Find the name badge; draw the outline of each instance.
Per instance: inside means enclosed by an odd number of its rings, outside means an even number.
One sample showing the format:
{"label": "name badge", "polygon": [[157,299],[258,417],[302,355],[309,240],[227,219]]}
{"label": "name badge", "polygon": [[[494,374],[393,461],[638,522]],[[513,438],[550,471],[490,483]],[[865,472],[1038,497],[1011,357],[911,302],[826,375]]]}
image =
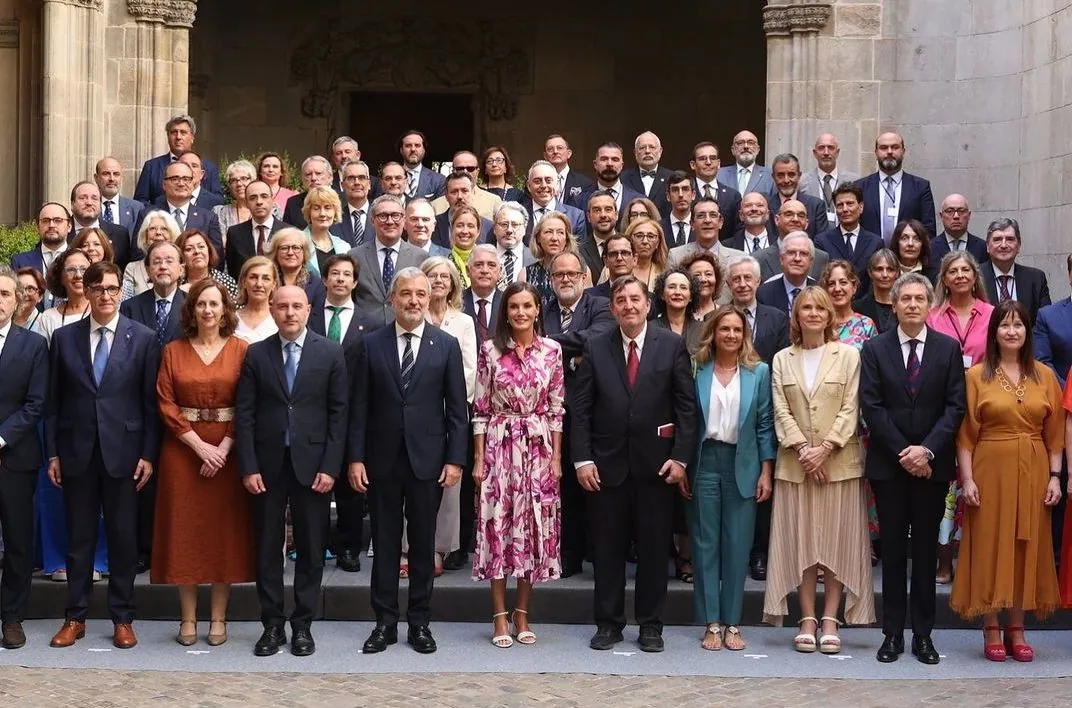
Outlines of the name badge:
{"label": "name badge", "polygon": [[886,213],[886,215],[889,217],[897,218],[899,211],[897,207],[888,207]]}
{"label": "name badge", "polygon": [[963,364],[965,369],[971,368],[973,364],[973,360],[972,356],[964,354],[962,358],[963,358]]}

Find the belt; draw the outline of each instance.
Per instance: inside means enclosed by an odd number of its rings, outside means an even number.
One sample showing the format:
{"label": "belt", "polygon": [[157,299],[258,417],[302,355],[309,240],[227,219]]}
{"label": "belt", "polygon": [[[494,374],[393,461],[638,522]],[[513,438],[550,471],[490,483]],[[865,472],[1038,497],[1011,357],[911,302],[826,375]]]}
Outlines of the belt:
{"label": "belt", "polygon": [[206,409],[190,408],[182,407],[180,410],[182,415],[190,422],[229,422],[234,419],[235,407],[226,408]]}
{"label": "belt", "polygon": [[1015,522],[1017,541],[1031,541],[1038,526],[1038,520],[1043,508],[1039,500],[1031,497],[1026,490],[1030,488],[1032,476],[1038,472],[1031,469],[1029,463],[1033,446],[1037,444],[1045,450],[1042,436],[1037,433],[1012,433],[1007,434],[991,433],[979,436],[978,442],[1008,442],[1013,441],[1017,443],[1016,461],[1001,466],[1004,470],[1014,466],[1019,482],[1015,491],[1017,512]]}

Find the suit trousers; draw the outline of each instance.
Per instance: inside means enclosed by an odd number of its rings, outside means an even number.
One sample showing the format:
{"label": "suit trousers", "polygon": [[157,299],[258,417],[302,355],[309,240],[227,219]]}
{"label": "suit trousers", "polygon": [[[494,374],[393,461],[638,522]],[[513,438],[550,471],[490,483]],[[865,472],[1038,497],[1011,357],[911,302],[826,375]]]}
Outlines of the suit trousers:
{"label": "suit trousers", "polygon": [[667,588],[674,501],[678,488],[655,477],[654,481],[639,483],[630,475],[620,485],[613,487],[604,486],[597,492],[589,494],[589,536],[592,541],[595,579],[594,602],[594,618],[597,626],[609,626],[621,629],[626,625],[625,604],[626,565],[631,537],[636,539],[638,561],[636,567],[635,598],[635,618],[640,627],[649,626],[661,631],[663,625],[661,619]]}
{"label": "suit trousers", "polygon": [[286,621],[284,606],[284,557],[282,551],[285,540],[285,517],[288,504],[290,508],[296,557],[293,588],[294,596],[294,610],[290,617],[292,629],[308,629],[318,606],[324,566],[324,554],[330,517],[330,494],[314,492],[310,487],[302,485],[295,476],[289,449],[285,453],[279,480],[264,480],[266,491],[253,497],[253,517],[256,538],[257,574],[256,587],[261,609],[262,624],[266,627],[282,627]]}
{"label": "suit trousers", "polygon": [[[589,554],[587,546],[587,536],[586,531],[588,518],[586,493],[578,481],[575,470],[564,469],[560,483],[561,503],[561,552],[563,569],[571,564],[580,564]],[[571,419],[567,409],[563,422],[563,432],[561,443],[561,460],[571,461],[570,442]]]}
{"label": "suit trousers", "polygon": [[902,636],[905,625],[908,603],[906,583],[909,530],[911,534],[912,573],[911,578],[911,626],[915,636],[929,637],[935,622],[937,545],[940,522],[944,514],[948,480],[925,479],[912,476],[905,472],[889,480],[871,480],[879,522],[882,551],[883,632],[887,635]]}
{"label": "suit trousers", "polygon": [[400,616],[398,595],[403,521],[405,517],[409,546],[409,585],[407,621],[410,626],[427,625],[431,617],[430,605],[434,578],[435,526],[442,490],[437,481],[438,475],[430,479],[418,479],[413,472],[404,443],[400,448],[389,476],[376,476],[371,482],[369,490],[373,541],[375,552],[372,573],[371,602],[378,624],[396,626]]}
{"label": "suit trousers", "polygon": [[34,498],[37,485],[38,471],[14,471],[4,466],[0,459],[0,528],[3,540],[3,562],[0,580],[0,622],[21,622],[30,591],[34,562]]}
{"label": "suit trousers", "polygon": [[334,495],[336,506],[336,535],[333,543],[336,554],[341,553],[345,549],[357,554],[365,549],[363,529],[363,522],[366,506],[366,494],[358,492],[350,485],[344,471],[338,479],[334,488]]}
{"label": "suit trousers", "polygon": [[694,574],[693,602],[696,622],[706,624],[717,622],[737,626],[741,620],[744,587],[746,579],[757,506],[754,498],[745,498],[740,494],[736,477],[736,445],[707,440],[702,447],[692,483],[693,500],[688,506]]}
{"label": "suit trousers", "polygon": [[109,579],[108,584],[108,604],[111,618],[115,624],[128,624],[134,620],[134,585],[137,554],[137,494],[132,469],[122,477],[116,478],[109,475],[104,466],[99,441],[95,446],[88,465],[81,475],[62,478],[68,541],[67,561],[68,591],[66,615],[68,619],[84,621],[88,610],[97,541],[100,510],[104,512],[104,527],[108,544]]}
{"label": "suit trousers", "polygon": [[138,557],[147,561],[151,558],[152,540],[154,531],[155,515],[155,505],[157,485],[157,476],[155,473],[143,488],[137,494],[137,549]]}

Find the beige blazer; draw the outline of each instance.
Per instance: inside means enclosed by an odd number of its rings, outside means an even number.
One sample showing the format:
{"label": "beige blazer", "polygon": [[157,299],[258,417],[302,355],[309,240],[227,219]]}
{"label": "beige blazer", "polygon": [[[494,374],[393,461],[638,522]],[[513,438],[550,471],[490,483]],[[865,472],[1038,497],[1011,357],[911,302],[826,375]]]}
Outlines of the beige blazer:
{"label": "beige blazer", "polygon": [[861,477],[863,473],[863,456],[857,433],[859,417],[858,391],[860,374],[860,359],[858,351],[852,346],[833,341],[826,344],[813,390],[808,392],[805,382],[802,347],[794,345],[777,353],[772,361],[772,387],[775,430],[779,443],[775,474],[776,479],[799,483],[803,482],[806,476],[794,448],[803,442],[815,447],[828,440],[835,448],[824,465],[828,481],[841,481]]}

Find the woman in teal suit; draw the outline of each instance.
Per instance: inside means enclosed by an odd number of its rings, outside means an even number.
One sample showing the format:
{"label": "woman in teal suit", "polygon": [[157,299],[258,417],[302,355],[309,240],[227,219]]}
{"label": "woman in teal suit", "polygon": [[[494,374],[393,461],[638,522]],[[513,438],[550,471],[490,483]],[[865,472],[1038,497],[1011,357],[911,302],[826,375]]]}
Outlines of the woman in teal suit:
{"label": "woman in teal suit", "polygon": [[703,417],[697,459],[691,482],[690,526],[695,577],[694,604],[697,620],[707,625],[701,645],[708,650],[742,650],[746,646],[739,629],[750,550],[752,545],[757,502],[765,501],[771,494],[776,445],[773,425],[770,370],[752,348],[752,336],[743,310],[730,305],[719,308],[705,323],[696,360],[696,388]]}

